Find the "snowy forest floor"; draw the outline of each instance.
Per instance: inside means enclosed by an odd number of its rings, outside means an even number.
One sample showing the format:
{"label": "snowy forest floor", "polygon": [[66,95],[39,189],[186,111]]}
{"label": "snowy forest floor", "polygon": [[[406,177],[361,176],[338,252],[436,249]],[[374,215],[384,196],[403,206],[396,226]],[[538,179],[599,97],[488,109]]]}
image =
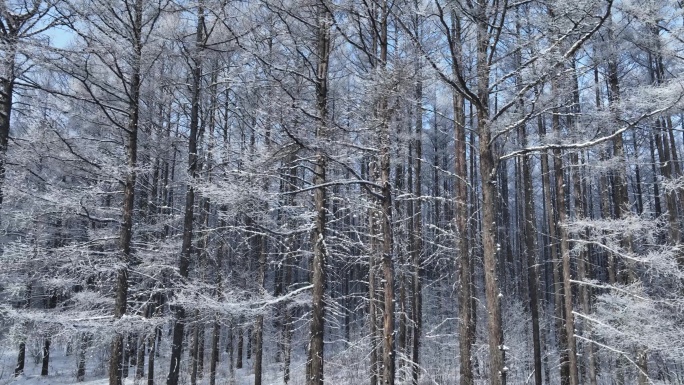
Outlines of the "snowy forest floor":
{"label": "snowy forest floor", "polygon": [[[64,347],[60,346],[50,353],[49,376],[41,376],[41,361],[36,362],[27,352],[26,366],[24,375],[17,377],[13,375],[16,358],[16,351],[9,350],[2,354],[0,364],[0,385],[70,385],[74,384],[85,385],[108,385],[108,380],[106,370],[108,363],[102,360],[105,356],[93,357],[87,362],[85,382],[76,382],[76,354],[66,355]],[[246,360],[243,369],[236,369],[232,379],[228,367],[219,363],[217,376],[216,385],[250,385],[254,383],[253,360]],[[277,363],[270,363],[264,370],[263,385],[279,385],[283,383],[282,376],[282,371]],[[163,356],[157,359],[155,367],[155,384],[165,384],[168,367],[168,357]],[[137,382],[134,378],[135,368],[131,366],[128,378],[124,380],[124,385],[138,385],[147,384],[147,376]],[[186,363],[182,369],[180,384],[190,384],[189,376]],[[292,384],[296,384],[305,379],[296,377],[302,372],[296,363],[294,366]],[[199,385],[205,385],[209,383],[208,372],[203,378],[197,381]],[[227,362],[228,354],[224,352],[222,358],[224,363]]]}

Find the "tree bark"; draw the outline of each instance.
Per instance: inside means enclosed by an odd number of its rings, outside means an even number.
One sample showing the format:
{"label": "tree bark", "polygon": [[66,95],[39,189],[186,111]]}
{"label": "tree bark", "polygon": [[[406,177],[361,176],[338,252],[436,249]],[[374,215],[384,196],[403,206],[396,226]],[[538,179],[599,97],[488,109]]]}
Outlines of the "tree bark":
{"label": "tree bark", "polygon": [[[459,342],[460,364],[460,385],[474,385],[472,362],[472,343],[474,331],[472,315],[473,282],[471,268],[472,258],[470,248],[468,230],[468,182],[466,152],[466,127],[464,97],[459,93],[454,91],[453,98],[455,157],[455,172],[456,176],[455,199],[456,249],[459,255]],[[451,15],[452,23],[453,44],[451,50],[453,64],[452,70],[456,79],[459,70],[458,65],[462,62],[461,31],[461,23],[456,12],[452,11]]]}
{"label": "tree bark", "polygon": [[82,382],[85,380],[86,368],[86,356],[88,345],[90,341],[90,337],[89,333],[82,333],[80,337],[79,345],[78,350],[79,348],[77,368],[77,373],[76,377],[78,382]]}
{"label": "tree bark", "polygon": [[416,111],[416,124],[413,147],[415,151],[414,170],[414,180],[413,193],[417,200],[412,204],[413,214],[412,212],[413,222],[412,235],[414,239],[412,253],[412,265],[413,272],[412,276],[413,290],[412,306],[413,316],[412,355],[412,384],[417,385],[420,373],[420,350],[422,339],[422,266],[421,268],[423,249],[422,196],[422,133],[423,129],[422,122],[423,117],[422,108],[422,83],[419,79],[416,89],[416,100],[417,104]]}
{"label": "tree bark", "polygon": [[148,338],[148,346],[149,350],[148,355],[148,360],[147,381],[147,385],[154,385],[155,366],[155,354],[157,343],[156,345],[157,336],[157,332],[155,329],[155,333],[151,334]]}
{"label": "tree bark", "polygon": [[[562,274],[563,308],[564,312],[563,323],[567,340],[567,360],[569,385],[578,385],[578,372],[576,346],[574,331],[574,318],[572,304],[572,298],[570,258],[570,251],[567,231],[564,225],[567,221],[566,197],[565,190],[564,173],[562,161],[562,155],[560,149],[553,150],[554,158],[554,167],[557,209],[558,216],[557,221],[557,226],[561,255]],[[557,115],[560,111],[555,111],[553,119],[553,129],[557,138],[560,138],[560,126]]]}
{"label": "tree bark", "polygon": [[244,339],[244,332],[241,326],[236,327],[237,341],[237,354],[236,363],[235,365],[236,369],[241,369],[243,366],[243,361]]}
{"label": "tree bark", "polygon": [[[255,357],[253,366],[255,375],[254,384],[257,385],[261,385],[262,381],[263,367],[263,339],[264,317],[262,313],[257,316],[254,328],[254,337],[255,341],[254,346],[254,351]],[[263,234],[256,235],[257,244],[255,250],[257,250],[258,264],[258,273],[257,284],[260,291],[264,294],[266,290],[264,286],[265,282],[266,256],[266,240]]]}
{"label": "tree bark", "polygon": [[[192,79],[192,88],[189,135],[188,142],[188,172],[190,179],[186,191],[181,254],[179,264],[179,273],[182,280],[188,280],[192,249],[194,208],[195,198],[195,188],[193,184],[198,174],[198,159],[197,148],[199,121],[199,110],[202,70],[202,62],[200,52],[205,40],[204,33],[204,13],[203,4],[200,0],[198,4],[198,16],[195,45],[198,55],[193,58]],[[185,324],[185,309],[178,304],[175,308],[175,321],[173,329],[173,337],[171,351],[169,372],[167,378],[167,385],[178,385]]]}
{"label": "tree bark", "polygon": [[135,376],[136,380],[141,380],[145,375],[144,371],[145,365],[145,356],[146,350],[145,341],[146,339],[144,335],[140,335],[137,351],[136,364],[136,369]]}
{"label": "tree bark", "polygon": [[[538,252],[537,242],[536,219],[534,204],[534,192],[531,173],[532,165],[532,155],[527,155],[522,159],[522,163],[524,202],[524,238],[525,242],[524,253],[526,259],[528,272],[527,279],[527,287],[529,298],[529,306],[531,315],[534,370],[534,375],[535,385],[542,385],[541,340],[539,322],[539,302],[538,298],[539,288],[539,271],[536,256]],[[524,149],[527,143],[525,125],[520,128],[520,134],[521,144]]]}
{"label": "tree bark", "polygon": [[[17,363],[15,367],[14,374],[15,377],[22,375],[24,371],[26,354],[26,336],[24,335],[19,345],[18,353],[17,358]],[[29,309],[31,308],[32,294],[32,290],[33,286],[29,283],[26,289],[25,307]],[[1,153],[0,157],[4,157]],[[0,182],[0,190],[2,188]],[[26,327],[26,323],[22,326]],[[1,202],[0,207],[1,209]]]}
{"label": "tree bark", "polygon": [[310,369],[306,385],[324,385],[324,337],[325,325],[324,321],[325,309],[325,302],[324,297],[326,282],[326,268],[327,250],[325,242],[326,232],[326,210],[327,200],[325,187],[321,186],[326,180],[326,155],[321,147],[327,137],[328,69],[328,64],[330,53],[330,34],[331,16],[329,12],[329,5],[326,1],[322,0],[317,7],[318,22],[317,51],[318,61],[316,75],[316,101],[319,123],[316,130],[316,137],[319,147],[316,153],[316,161],[313,184],[317,187],[314,193],[314,203],[316,212],[314,228],[312,236],[313,249],[312,274],[312,316],[309,347],[307,358]]}
{"label": "tree bark", "polygon": [[42,357],[41,376],[47,376],[49,373],[49,363],[50,353],[51,339],[49,338],[45,338],[42,350]]}
{"label": "tree bark", "polygon": [[[143,0],[135,0],[133,28],[136,32],[134,46],[135,59],[130,80],[129,89],[128,119],[126,151],[126,165],[128,170],[125,176],[123,201],[122,222],[119,237],[119,259],[121,264],[117,272],[116,294],[114,314],[114,319],[119,319],[125,315],[127,310],[128,288],[128,266],[131,261],[131,243],[133,231],[133,215],[135,200],[135,187],[137,174],[136,170],[137,162],[137,150],[141,80],[142,43],[141,38],[142,32]],[[109,385],[121,385],[122,381],[124,338],[122,332],[116,332],[112,343],[109,366]]]}
{"label": "tree bark", "polygon": [[501,313],[501,299],[503,295],[500,291],[497,274],[498,270],[497,265],[499,248],[495,239],[497,227],[497,221],[495,213],[496,201],[496,167],[491,140],[491,133],[489,123],[489,86],[490,66],[488,60],[488,56],[490,45],[489,23],[485,5],[479,5],[476,12],[477,44],[477,130],[479,137],[480,173],[482,193],[482,228],[481,232],[484,264],[486,307],[488,315],[488,338],[490,365],[490,385],[506,385],[505,350]]}
{"label": "tree bark", "polygon": [[192,342],[190,354],[191,358],[190,371],[190,385],[197,385],[198,358],[199,338],[200,333],[199,310],[195,310],[194,315],[195,324],[190,333],[192,336]]}
{"label": "tree bark", "polygon": [[3,63],[4,67],[0,72],[0,208],[2,206],[4,195],[5,170],[6,166],[6,158],[9,141],[9,137],[15,79],[15,72],[16,48],[9,44],[7,55],[7,61]]}

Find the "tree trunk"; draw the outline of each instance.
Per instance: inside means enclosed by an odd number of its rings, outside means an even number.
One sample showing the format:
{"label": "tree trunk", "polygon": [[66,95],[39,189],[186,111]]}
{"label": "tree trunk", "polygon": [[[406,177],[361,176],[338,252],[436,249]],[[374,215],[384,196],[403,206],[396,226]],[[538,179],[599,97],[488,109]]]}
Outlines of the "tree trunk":
{"label": "tree trunk", "polygon": [[[389,112],[387,96],[383,93],[379,100],[378,111],[380,122],[379,142],[380,146],[379,157],[380,184],[382,189],[381,198],[380,224],[382,239],[382,261],[384,302],[383,323],[383,385],[395,385],[395,367],[394,318],[395,314],[394,299],[394,278],[392,226],[392,202],[390,178],[390,143]],[[384,69],[387,63],[388,51],[388,29],[389,5],[387,1],[383,0],[381,4],[380,14],[379,49],[380,47],[379,66]]]}
{"label": "tree trunk", "polygon": [[26,343],[27,342],[23,341],[19,343],[19,345],[17,359],[17,363],[15,367],[15,371],[14,373],[15,377],[18,376],[22,375],[24,371],[25,362],[26,350]]}
{"label": "tree trunk", "polygon": [[220,353],[219,345],[220,339],[220,323],[216,320],[214,320],[212,328],[211,353],[210,364],[210,376],[209,385],[216,385],[216,379],[217,365],[219,361]]}
{"label": "tree trunk", "polygon": [[420,373],[420,350],[422,338],[422,266],[421,268],[423,249],[422,196],[422,136],[423,128],[422,121],[423,117],[422,108],[422,82],[419,78],[416,88],[416,128],[415,126],[413,149],[415,150],[414,171],[414,177],[413,196],[417,199],[412,205],[413,228],[411,229],[413,239],[412,260],[412,266],[413,272],[412,276],[413,290],[412,306],[413,316],[412,355],[412,384],[417,385]]}
{"label": "tree trunk", "polygon": [[190,354],[191,361],[190,370],[191,370],[190,377],[190,385],[197,385],[198,358],[199,338],[200,330],[199,314],[199,310],[195,310],[194,316],[195,324],[191,331],[192,338],[192,342]]}
{"label": "tree trunk", "polygon": [[[582,192],[583,183],[580,181],[581,175],[574,175],[574,187],[576,218],[582,220],[588,211],[586,199],[588,192],[586,186]],[[589,379],[589,385],[597,385],[597,366],[594,346],[593,342],[586,342],[587,375]],[[577,268],[578,280],[582,282],[588,278],[588,252],[584,246],[580,252],[580,257],[577,262]],[[591,310],[590,301],[591,292],[585,283],[580,285],[580,300],[583,314],[589,314]],[[584,322],[584,334],[588,335],[592,340],[591,322]],[[578,164],[574,172],[578,173],[579,162],[572,161]],[[580,198],[585,196],[585,200]],[[582,233],[577,235],[581,237]]]}
{"label": "tree trunk", "polygon": [[[556,203],[558,216],[557,221],[557,229],[560,243],[562,273],[563,307],[563,324],[567,341],[567,359],[569,385],[578,385],[578,371],[576,349],[576,344],[574,334],[574,318],[572,306],[572,298],[570,258],[570,251],[567,231],[564,225],[567,221],[567,216],[565,186],[561,149],[554,149],[553,153],[554,157],[554,169],[556,188]],[[559,112],[555,110],[553,120],[553,129],[557,138],[560,138],[560,125],[558,116]]]}
{"label": "tree trunk", "polygon": [[[464,97],[459,93],[454,91],[453,100],[455,152],[455,172],[456,176],[455,197],[456,250],[459,257],[459,349],[460,357],[460,385],[474,385],[472,362],[472,343],[474,331],[472,316],[473,281],[472,277],[471,258],[468,229],[468,182],[466,152],[466,127]],[[453,41],[455,42],[452,52],[454,78],[458,76],[459,65],[462,61],[461,32],[461,24],[456,11],[451,12]]]}
{"label": "tree trunk", "polygon": [[139,342],[137,350],[136,365],[136,370],[135,377],[137,381],[141,380],[145,375],[144,371],[145,365],[145,355],[146,351],[145,340],[146,339],[144,335],[140,335]]}
{"label": "tree trunk", "polygon": [[319,148],[327,137],[328,69],[328,62],[330,54],[330,33],[331,17],[327,3],[322,0],[317,7],[318,20],[317,53],[318,61],[316,75],[316,98],[319,123],[316,130],[316,137],[319,142],[319,147],[317,151],[313,185],[318,186],[314,193],[314,202],[316,213],[312,241],[313,245],[312,276],[312,318],[310,330],[310,339],[307,359],[310,369],[306,385],[323,385],[324,377],[324,337],[325,325],[324,320],[325,308],[324,295],[326,283],[326,268],[327,250],[325,245],[326,229],[326,187],[320,186],[326,182],[326,154]]}
{"label": "tree trunk", "polygon": [[252,343],[254,335],[253,334],[253,330],[252,328],[248,328],[246,334],[247,338],[246,349],[246,359],[251,361],[251,357],[253,352],[253,345]]}
{"label": "tree trunk", "polygon": [[[199,113],[202,67],[201,54],[193,58],[192,79],[192,90],[188,147],[188,173],[190,177],[186,193],[183,228],[182,246],[179,267],[179,273],[182,280],[188,280],[192,251],[193,227],[195,192],[194,181],[198,173],[198,159],[197,148],[199,121]],[[167,377],[167,385],[178,385],[185,323],[185,310],[180,306],[175,307],[175,321],[173,331],[173,338],[171,350],[169,373]],[[198,17],[195,47],[199,51],[203,45],[204,39],[204,13],[203,4],[200,0],[198,7]]]}
{"label": "tree trunk", "polygon": [[157,335],[157,330],[155,330],[155,333],[151,334],[148,338],[148,345],[149,349],[148,356],[147,384],[148,385],[154,385],[155,365],[155,355],[157,344],[156,345]]}
{"label": "tree trunk", "polygon": [[[556,208],[553,203],[550,176],[550,166],[548,160],[548,152],[543,152],[541,156],[542,185],[544,196],[544,201],[549,237],[551,241],[550,246],[551,266],[552,270],[554,299],[554,324],[557,337],[558,349],[560,355],[559,360],[561,384],[566,385],[569,383],[569,368],[567,364],[567,340],[566,331],[563,325],[563,292],[560,261],[558,254],[558,232],[556,220]],[[543,138],[546,134],[546,130],[542,117],[538,121],[539,136]],[[558,120],[558,114],[554,114],[552,120]],[[554,122],[555,126],[560,122]]]}
{"label": "tree trunk", "polygon": [[479,138],[480,173],[482,192],[482,241],[485,283],[486,308],[488,315],[488,338],[490,366],[490,385],[506,385],[505,349],[503,334],[501,312],[501,300],[503,296],[499,287],[497,273],[498,247],[495,239],[497,227],[496,212],[496,167],[491,140],[491,132],[488,124],[489,118],[489,83],[490,69],[488,61],[488,54],[490,45],[489,26],[485,6],[481,5],[478,9],[476,17],[477,27],[477,95],[478,99],[477,118],[477,130]]}
{"label": "tree trunk", "polygon": [[233,383],[235,378],[235,370],[236,366],[233,364],[234,354],[234,337],[235,333],[234,332],[235,328],[233,326],[233,322],[232,319],[228,326],[228,338],[227,345],[229,357],[229,374],[231,383]]}
{"label": "tree trunk", "polygon": [[47,376],[49,373],[49,366],[50,348],[51,342],[50,338],[45,338],[42,350],[42,357],[41,376]]}
{"label": "tree trunk", "polygon": [[[380,376],[379,349],[379,340],[378,313],[377,304],[378,300],[376,284],[377,264],[375,253],[377,248],[375,240],[371,236],[371,252],[369,258],[368,278],[369,292],[369,314],[370,336],[371,351],[370,352],[370,385],[377,385]],[[369,231],[372,235],[376,233],[377,225],[375,217],[375,210],[371,210],[369,217]]]}
{"label": "tree trunk", "polygon": [[4,68],[0,70],[0,208],[2,206],[4,195],[4,189],[6,161],[6,156],[9,142],[10,124],[12,111],[13,97],[13,93],[15,82],[15,73],[16,47],[9,44],[6,54],[7,61],[2,63]]}
{"label": "tree trunk", "polygon": [[[537,243],[536,218],[534,204],[534,192],[531,172],[533,155],[526,155],[522,160],[523,183],[524,195],[524,220],[525,246],[524,250],[528,267],[527,287],[529,298],[529,306],[531,315],[533,343],[533,350],[534,372],[535,385],[542,385],[542,370],[540,337],[538,300],[539,284],[539,271],[536,256],[538,252]],[[521,137],[521,144],[523,148],[526,146],[526,137],[525,126],[520,127]]]}
{"label": "tree trunk", "polygon": [[[23,335],[19,346],[17,358],[17,362],[14,373],[15,377],[23,374],[25,365],[26,351],[26,337],[27,336]],[[31,308],[32,292],[32,286],[30,283],[27,285],[27,289],[25,302],[25,306],[28,310]],[[0,196],[1,194],[2,184],[0,179]],[[4,158],[4,155],[0,154],[0,157]],[[26,327],[26,323],[22,326]],[[1,207],[1,201],[0,203],[0,209]]]}
{"label": "tree trunk", "polygon": [[[263,314],[259,314],[256,318],[254,329],[254,351],[255,357],[253,366],[255,376],[254,385],[261,385],[262,381],[263,367],[262,369],[263,357],[263,338],[264,318]],[[258,273],[257,284],[260,291],[264,294],[266,290],[264,286],[265,282],[266,256],[266,238],[262,233],[255,237],[257,244],[254,250],[257,250],[258,262]]]}
{"label": "tree trunk", "polygon": [[86,355],[88,346],[90,339],[89,333],[81,333],[79,347],[78,346],[79,351],[78,355],[77,372],[76,377],[78,382],[82,382],[85,380],[86,368]]}
{"label": "tree trunk", "polygon": [[[143,4],[143,0],[135,0],[134,30],[137,31],[134,47],[135,62],[133,66],[129,90],[128,120],[126,151],[126,165],[128,170],[125,177],[123,201],[122,222],[120,230],[119,249],[121,266],[117,270],[116,295],[114,313],[114,318],[119,319],[125,315],[127,310],[128,286],[128,266],[131,261],[131,244],[133,229],[133,215],[135,200],[135,194],[137,155],[137,148],[140,92],[141,86],[141,76],[142,44],[141,39]],[[109,385],[121,385],[122,381],[124,338],[122,333],[116,333],[112,342],[109,366]]]}
{"label": "tree trunk", "polygon": [[205,343],[205,324],[201,322],[198,326],[198,337],[197,360],[197,379],[203,379],[204,367]]}
{"label": "tree trunk", "polygon": [[244,332],[242,328],[243,327],[238,326],[236,329],[237,339],[237,355],[235,367],[240,370],[243,366],[243,361],[244,339]]}
{"label": "tree trunk", "polygon": [[[217,368],[220,358],[220,345],[221,325],[219,322],[219,314],[217,313],[213,322],[212,331],[211,349],[210,368],[210,379],[209,381],[210,385],[216,385],[216,380]],[[216,271],[217,298],[220,302],[223,298],[221,294],[223,290],[223,262],[225,245],[222,243],[217,252],[215,269]],[[228,341],[231,345],[229,349],[232,350],[232,341]],[[232,357],[228,364],[232,366]],[[222,220],[221,225],[225,226],[225,222]]]}

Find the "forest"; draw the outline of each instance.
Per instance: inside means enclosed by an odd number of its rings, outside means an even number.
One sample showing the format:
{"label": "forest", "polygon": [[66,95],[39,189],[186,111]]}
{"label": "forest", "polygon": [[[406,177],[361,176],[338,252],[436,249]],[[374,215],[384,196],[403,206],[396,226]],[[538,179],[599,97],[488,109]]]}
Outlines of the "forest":
{"label": "forest", "polygon": [[684,384],[684,2],[669,0],[0,0],[0,384],[295,385],[352,384],[387,385],[617,385]]}

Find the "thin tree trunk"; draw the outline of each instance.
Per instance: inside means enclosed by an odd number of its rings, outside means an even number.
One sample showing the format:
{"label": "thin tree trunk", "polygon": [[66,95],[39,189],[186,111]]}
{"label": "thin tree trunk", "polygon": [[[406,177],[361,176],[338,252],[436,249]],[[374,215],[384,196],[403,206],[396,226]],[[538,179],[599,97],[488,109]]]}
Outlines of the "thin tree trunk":
{"label": "thin tree trunk", "polygon": [[[380,367],[379,336],[378,313],[377,304],[378,300],[376,283],[377,265],[377,260],[376,256],[377,248],[377,243],[374,236],[371,236],[371,247],[369,259],[368,285],[369,291],[369,314],[370,336],[371,351],[370,352],[370,385],[378,385],[380,375]],[[374,209],[371,209],[369,217],[369,234],[377,234],[377,221]],[[374,170],[371,174],[375,174]]]}
{"label": "thin tree trunk", "polygon": [[[188,150],[188,173],[190,177],[186,192],[181,255],[179,265],[179,274],[183,280],[188,280],[192,251],[193,225],[195,194],[194,180],[198,177],[198,161],[197,148],[199,121],[199,109],[201,85],[202,67],[201,54],[193,58],[192,79],[192,90]],[[175,321],[173,329],[173,337],[171,351],[169,373],[167,377],[167,385],[178,385],[185,324],[185,309],[178,304],[175,308]],[[204,41],[204,13],[203,4],[200,0],[198,7],[198,16],[195,47],[199,51]]]}
{"label": "thin tree trunk", "polygon": [[[140,90],[141,86],[141,75],[142,45],[141,38],[143,6],[143,0],[135,0],[133,29],[137,32],[134,47],[134,62],[128,94],[129,95],[128,116],[129,121],[127,129],[126,160],[127,172],[125,178],[124,186],[122,220],[119,237],[119,259],[121,263],[117,273],[115,306],[114,311],[114,318],[119,319],[125,315],[127,310],[128,288],[128,265],[131,260],[131,244],[133,229],[133,215],[135,200],[136,169]],[[109,385],[121,385],[122,381],[121,377],[123,361],[124,338],[122,333],[116,333],[112,342],[109,366]]]}
{"label": "thin tree trunk", "polygon": [[[526,155],[522,160],[523,183],[524,195],[524,220],[525,246],[524,251],[526,258],[528,271],[527,282],[527,287],[529,298],[529,306],[531,315],[533,344],[534,377],[536,385],[542,385],[542,371],[539,318],[539,306],[538,302],[539,282],[539,271],[536,256],[538,254],[536,224],[536,218],[534,204],[534,192],[531,173],[532,165],[532,155]],[[521,136],[521,144],[523,148],[527,145],[525,127],[524,125],[520,128]]]}
{"label": "thin tree trunk", "polygon": [[[254,337],[255,341],[254,346],[254,350],[255,357],[253,366],[255,375],[254,384],[257,385],[262,385],[263,365],[263,339],[264,317],[262,313],[257,316],[254,328]],[[257,284],[262,293],[265,292],[265,280],[266,258],[266,240],[264,235],[259,234],[256,240],[258,243],[256,248],[258,255],[258,273]]]}
{"label": "thin tree trunk", "polygon": [[24,371],[26,352],[26,342],[22,340],[19,344],[17,359],[17,363],[15,367],[15,371],[14,373],[15,377],[18,376],[22,375]]}
{"label": "thin tree trunk", "polygon": [[[383,277],[384,309],[383,316],[383,354],[382,364],[384,385],[395,385],[395,367],[394,318],[395,314],[394,297],[394,279],[392,225],[392,203],[390,176],[390,143],[389,112],[387,96],[383,94],[380,98],[378,106],[378,116],[380,120],[379,142],[380,148],[379,154],[381,195],[380,227],[382,238],[381,258]],[[384,69],[387,63],[388,53],[388,29],[389,7],[387,0],[383,0],[380,7],[379,66]]]}
{"label": "thin tree trunk", "polygon": [[[291,361],[292,349],[293,323],[292,310],[288,306],[284,306],[283,313],[282,329],[283,347],[283,380],[284,384],[288,384],[291,376]],[[288,293],[290,285],[293,283],[293,266],[295,262],[293,252],[295,249],[295,237],[290,237],[287,246],[287,250],[285,256],[285,264],[283,276],[283,291]],[[288,177],[285,189],[287,191],[294,191],[297,187],[298,182],[296,164],[296,152],[289,155],[286,163],[289,169]],[[290,194],[287,199],[287,204],[290,205],[294,204],[294,197]]]}
{"label": "thin tree trunk", "polygon": [[[219,322],[219,314],[215,314],[212,329],[211,351],[210,366],[210,376],[209,385],[215,385],[216,383],[217,369],[220,357],[220,345],[221,325]],[[225,244],[222,243],[220,246],[216,256],[216,262],[214,267],[216,271],[216,283],[217,287],[216,292],[217,298],[220,302],[223,298],[222,294],[223,290],[223,261]],[[225,221],[221,221],[221,225],[226,226]],[[232,349],[232,341],[229,341],[230,349]],[[232,357],[228,364],[232,366]]]}
{"label": "thin tree trunk", "polygon": [[[466,150],[466,131],[464,98],[460,93],[454,92],[453,99],[455,154],[455,172],[456,176],[455,187],[455,201],[456,249],[459,254],[459,327],[460,385],[474,385],[472,362],[472,342],[473,338],[472,301],[474,294],[472,290],[473,284],[471,268],[472,259],[468,233],[468,194]],[[461,29],[460,20],[455,11],[451,13],[453,39],[456,45],[452,49],[453,70],[454,74],[459,70],[458,65],[462,62],[461,41]]]}
{"label": "thin tree trunk", "polygon": [[417,199],[413,204],[413,222],[412,235],[414,239],[412,253],[412,265],[413,272],[412,276],[413,290],[412,306],[413,314],[412,357],[412,381],[413,385],[417,385],[420,372],[420,350],[422,339],[422,274],[423,234],[422,211],[422,130],[422,120],[423,116],[422,111],[422,84],[420,81],[417,86],[416,93],[417,108],[416,109],[416,124],[413,147],[415,149],[413,194]]}
{"label": "thin tree trunk", "polygon": [[[545,209],[548,229],[551,242],[550,249],[553,282],[555,323],[554,324],[557,336],[560,366],[560,372],[561,384],[565,385],[569,384],[569,370],[567,352],[567,337],[566,330],[563,325],[563,314],[564,294],[562,283],[562,274],[560,260],[558,253],[559,231],[556,221],[556,217],[558,202],[557,200],[554,208],[552,196],[552,190],[550,178],[550,166],[548,160],[548,152],[544,152],[541,157],[542,181],[543,190],[545,198]],[[541,117],[538,123],[540,137],[546,136],[546,130]],[[554,114],[552,118],[554,127],[560,124],[558,114]]]}
{"label": "thin tree trunk", "polygon": [[199,318],[199,310],[195,310],[194,315],[195,324],[191,331],[192,338],[191,353],[190,351],[191,359],[191,363],[190,367],[191,371],[190,376],[190,385],[197,385],[198,356],[199,340],[199,331],[200,327]]}
{"label": "thin tree trunk", "polygon": [[198,331],[198,337],[197,360],[197,379],[203,379],[204,367],[205,343],[205,330],[206,326],[203,322],[198,325],[199,330]]}
{"label": "thin tree trunk", "polygon": [[128,378],[129,374],[131,357],[131,347],[130,349],[131,341],[131,337],[129,333],[126,337],[125,341],[125,345],[123,359],[123,364],[122,375],[123,379]]}
{"label": "thin tree trunk", "polygon": [[243,361],[244,339],[244,332],[241,326],[236,327],[237,341],[237,354],[236,363],[235,365],[236,369],[241,369],[243,366]]}
{"label": "thin tree trunk", "polygon": [[[14,373],[15,377],[23,374],[25,365],[26,351],[26,337],[24,334],[20,343],[17,358],[17,362]],[[27,285],[27,289],[25,303],[25,307],[30,310],[31,307],[32,295],[33,287],[30,283]],[[4,157],[1,153],[0,157]],[[26,327],[26,323],[22,326]],[[0,184],[0,191],[1,189],[1,182]]]}
{"label": "thin tree trunk", "polygon": [[235,370],[236,366],[233,364],[234,354],[234,339],[235,334],[234,332],[235,330],[232,319],[228,326],[228,340],[227,344],[229,357],[229,375],[231,383],[233,383],[235,378]]}
{"label": "thin tree trunk", "polygon": [[146,351],[145,340],[146,339],[144,335],[141,335],[139,339],[139,345],[137,349],[136,366],[136,371],[135,376],[136,380],[141,380],[145,375],[144,371],[145,365],[145,355]]}
{"label": "thin tree trunk", "polygon": [[[582,191],[583,184],[580,180],[580,175],[575,175],[574,180],[574,187],[576,218],[583,219],[587,212],[587,205],[586,198],[589,193],[586,188]],[[597,385],[597,365],[594,344],[588,341],[586,344],[587,373],[589,380],[589,385]],[[577,262],[577,272],[579,281],[584,282],[588,277],[588,252],[584,246],[580,252],[580,257]],[[580,300],[583,314],[589,314],[591,310],[590,301],[590,291],[586,284],[581,284],[580,288]],[[592,340],[592,326],[590,322],[584,322],[584,332]],[[579,173],[577,167],[574,172]],[[579,162],[575,162],[579,168]],[[585,200],[580,198],[585,196]]]}
{"label": "thin tree trunk", "polygon": [[78,382],[82,382],[85,380],[86,368],[86,355],[88,346],[90,339],[90,335],[87,333],[82,333],[80,338],[77,368],[77,373],[76,377]]}
{"label": "thin tree trunk", "polygon": [[[476,235],[480,229],[480,207],[479,192],[477,186],[477,182],[479,178],[477,163],[476,146],[476,130],[470,129],[469,142],[471,147],[469,163],[470,164],[469,195],[468,215],[470,219],[468,225],[468,238],[471,244],[469,250],[471,257],[470,271],[471,281],[470,291],[471,295],[470,315],[472,328],[470,335],[470,345],[472,346],[476,343],[477,335],[476,329],[477,325],[477,305],[479,301],[477,297],[475,284],[476,276],[475,263],[476,247],[479,246]],[[471,361],[473,369],[473,376],[474,380],[480,377],[479,362],[476,356],[472,356]],[[471,102],[469,105],[469,122],[475,121],[474,107]]]}
{"label": "thin tree trunk", "polygon": [[[324,377],[324,337],[325,325],[324,321],[325,309],[324,295],[326,283],[326,261],[328,251],[325,244],[326,230],[326,210],[327,200],[325,187],[317,187],[314,193],[314,201],[316,213],[312,242],[313,242],[312,281],[312,318],[310,330],[310,339],[307,359],[310,369],[306,385],[323,385]],[[316,98],[319,123],[316,130],[316,138],[321,142],[327,138],[328,78],[328,62],[330,54],[330,34],[331,16],[329,12],[329,6],[326,1],[322,0],[317,6],[318,22],[317,53],[318,61],[316,75]],[[319,186],[326,182],[326,154],[319,148],[316,154],[316,161],[313,184]]]}
{"label": "thin tree trunk", "polygon": [[49,338],[45,338],[42,350],[42,357],[41,376],[47,376],[49,373],[49,363],[50,353],[51,339]]}
{"label": "thin tree trunk", "polygon": [[157,344],[156,345],[157,335],[157,329],[155,332],[148,337],[148,346],[149,350],[148,355],[147,383],[147,385],[154,385],[155,365],[155,356]]}
{"label": "thin tree trunk", "polygon": [[476,19],[477,37],[477,96],[478,100],[477,117],[477,130],[479,137],[480,173],[482,193],[482,228],[481,233],[484,265],[486,308],[488,315],[488,333],[490,385],[506,385],[505,349],[501,313],[501,300],[503,296],[500,290],[497,273],[497,263],[499,249],[495,240],[497,227],[497,222],[495,210],[497,197],[495,184],[496,168],[491,139],[491,132],[488,124],[489,118],[489,83],[490,69],[488,61],[488,54],[490,46],[489,25],[485,6],[479,5],[477,11]]}
{"label": "thin tree trunk", "polygon": [[[570,263],[570,251],[567,231],[564,225],[567,221],[567,213],[564,174],[562,159],[562,155],[560,149],[554,149],[554,170],[556,186],[556,203],[558,216],[557,220],[558,226],[557,225],[561,255],[563,300],[564,312],[563,324],[567,341],[567,350],[569,382],[570,385],[578,385],[578,373],[576,344],[574,334],[574,318],[572,304],[571,272]],[[557,138],[560,138],[560,125],[558,121],[558,112],[554,112],[553,125],[553,129]]]}
{"label": "thin tree trunk", "polygon": [[[13,92],[15,83],[16,47],[11,43],[2,49],[7,49],[5,57],[6,61],[2,63],[3,67],[0,71],[0,208],[4,199],[4,188],[7,150],[9,142],[10,124],[12,112],[13,98]],[[4,41],[11,42],[17,36],[8,36],[6,39],[3,35]]]}

